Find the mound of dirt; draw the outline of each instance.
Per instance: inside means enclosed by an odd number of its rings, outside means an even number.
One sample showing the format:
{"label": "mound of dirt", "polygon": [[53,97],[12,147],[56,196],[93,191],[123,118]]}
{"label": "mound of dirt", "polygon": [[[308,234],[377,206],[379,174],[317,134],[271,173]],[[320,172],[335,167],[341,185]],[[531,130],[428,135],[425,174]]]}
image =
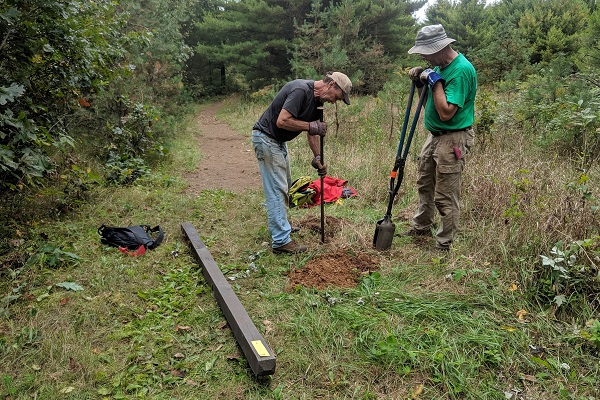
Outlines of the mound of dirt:
{"label": "mound of dirt", "polygon": [[379,268],[378,263],[372,259],[369,255],[362,253],[356,253],[346,250],[339,250],[332,254],[325,254],[317,257],[309,261],[303,268],[299,268],[288,274],[289,278],[289,282],[287,288],[290,291],[299,286],[314,288],[321,290],[331,286],[347,288],[355,287],[363,276]]}

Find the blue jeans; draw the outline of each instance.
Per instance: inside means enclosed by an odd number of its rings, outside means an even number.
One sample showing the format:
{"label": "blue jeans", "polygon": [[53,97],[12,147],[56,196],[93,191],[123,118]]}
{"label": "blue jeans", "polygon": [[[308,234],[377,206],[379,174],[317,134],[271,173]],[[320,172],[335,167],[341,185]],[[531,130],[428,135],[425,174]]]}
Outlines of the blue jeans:
{"label": "blue jeans", "polygon": [[291,176],[286,143],[278,141],[268,136],[263,132],[254,130],[252,133],[252,141],[258,163],[262,181],[266,202],[268,226],[272,239],[272,247],[275,248],[285,245],[290,242],[291,227],[288,220],[288,211],[289,201],[288,192],[291,185]]}

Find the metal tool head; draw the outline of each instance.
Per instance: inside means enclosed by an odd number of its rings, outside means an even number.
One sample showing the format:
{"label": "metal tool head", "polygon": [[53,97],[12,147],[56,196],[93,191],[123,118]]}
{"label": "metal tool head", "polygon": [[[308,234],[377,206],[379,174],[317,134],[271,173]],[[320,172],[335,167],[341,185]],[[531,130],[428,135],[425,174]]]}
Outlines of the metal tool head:
{"label": "metal tool head", "polygon": [[386,250],[390,248],[392,243],[395,231],[395,225],[392,221],[390,216],[386,215],[383,219],[377,222],[373,240],[373,246],[378,250]]}

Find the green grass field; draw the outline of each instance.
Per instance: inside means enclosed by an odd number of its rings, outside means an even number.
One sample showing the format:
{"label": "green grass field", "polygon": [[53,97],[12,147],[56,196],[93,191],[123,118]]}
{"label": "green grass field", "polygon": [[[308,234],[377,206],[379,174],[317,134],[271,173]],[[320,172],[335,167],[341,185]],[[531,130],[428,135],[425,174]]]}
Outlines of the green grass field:
{"label": "green grass field", "polygon": [[[584,182],[568,160],[536,145],[520,121],[510,115],[512,98],[498,103],[496,121],[489,134],[478,138],[464,173],[462,230],[453,250],[447,256],[408,238],[395,237],[391,250],[382,253],[370,248],[376,222],[385,212],[389,174],[396,154],[398,117],[376,99],[357,98],[350,107],[339,106],[336,130],[334,108],[327,105],[326,119],[331,125],[325,142],[330,175],[347,179],[359,196],[325,208],[327,214],[345,220],[344,227],[329,244],[319,245],[319,234],[303,231],[298,238],[312,250],[303,255],[275,256],[268,249],[269,238],[261,188],[237,194],[221,190],[205,191],[196,196],[186,195],[182,173],[192,171],[202,155],[189,147],[194,141],[191,119],[183,124],[169,143],[170,160],[130,187],[100,187],[74,212],[52,218],[45,214],[11,236],[16,241],[0,272],[0,394],[3,399],[569,399],[600,399],[599,232],[597,173]],[[180,223],[191,221],[231,285],[253,321],[278,356],[275,375],[255,379],[181,233]],[[318,290],[301,287],[286,291],[287,273],[320,255],[342,247],[368,254],[379,262],[379,271],[364,277],[355,288]],[[103,223],[122,226],[133,224],[161,225],[167,236],[161,246],[141,257],[130,257],[100,244],[97,228]],[[403,184],[393,211],[397,232],[406,229],[415,207],[416,157],[426,134],[421,126],[410,153]],[[251,125],[266,105],[231,98],[227,100],[218,117],[249,139]],[[314,175],[305,138],[289,143],[293,176]],[[292,221],[318,215],[318,208],[290,210]]]}

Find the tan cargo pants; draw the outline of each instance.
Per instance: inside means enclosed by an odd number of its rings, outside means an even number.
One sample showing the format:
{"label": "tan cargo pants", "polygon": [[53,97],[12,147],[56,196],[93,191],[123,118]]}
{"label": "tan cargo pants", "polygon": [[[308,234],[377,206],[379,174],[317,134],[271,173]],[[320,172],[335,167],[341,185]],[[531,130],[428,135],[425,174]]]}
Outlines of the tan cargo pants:
{"label": "tan cargo pants", "polygon": [[419,157],[417,186],[419,198],[419,209],[413,218],[414,228],[418,230],[430,230],[434,223],[435,209],[439,212],[441,222],[436,234],[436,247],[443,249],[450,247],[459,229],[461,180],[461,176],[465,163],[464,157],[468,152],[474,141],[473,128],[467,130],[452,132],[439,136],[429,135],[423,146]]}

